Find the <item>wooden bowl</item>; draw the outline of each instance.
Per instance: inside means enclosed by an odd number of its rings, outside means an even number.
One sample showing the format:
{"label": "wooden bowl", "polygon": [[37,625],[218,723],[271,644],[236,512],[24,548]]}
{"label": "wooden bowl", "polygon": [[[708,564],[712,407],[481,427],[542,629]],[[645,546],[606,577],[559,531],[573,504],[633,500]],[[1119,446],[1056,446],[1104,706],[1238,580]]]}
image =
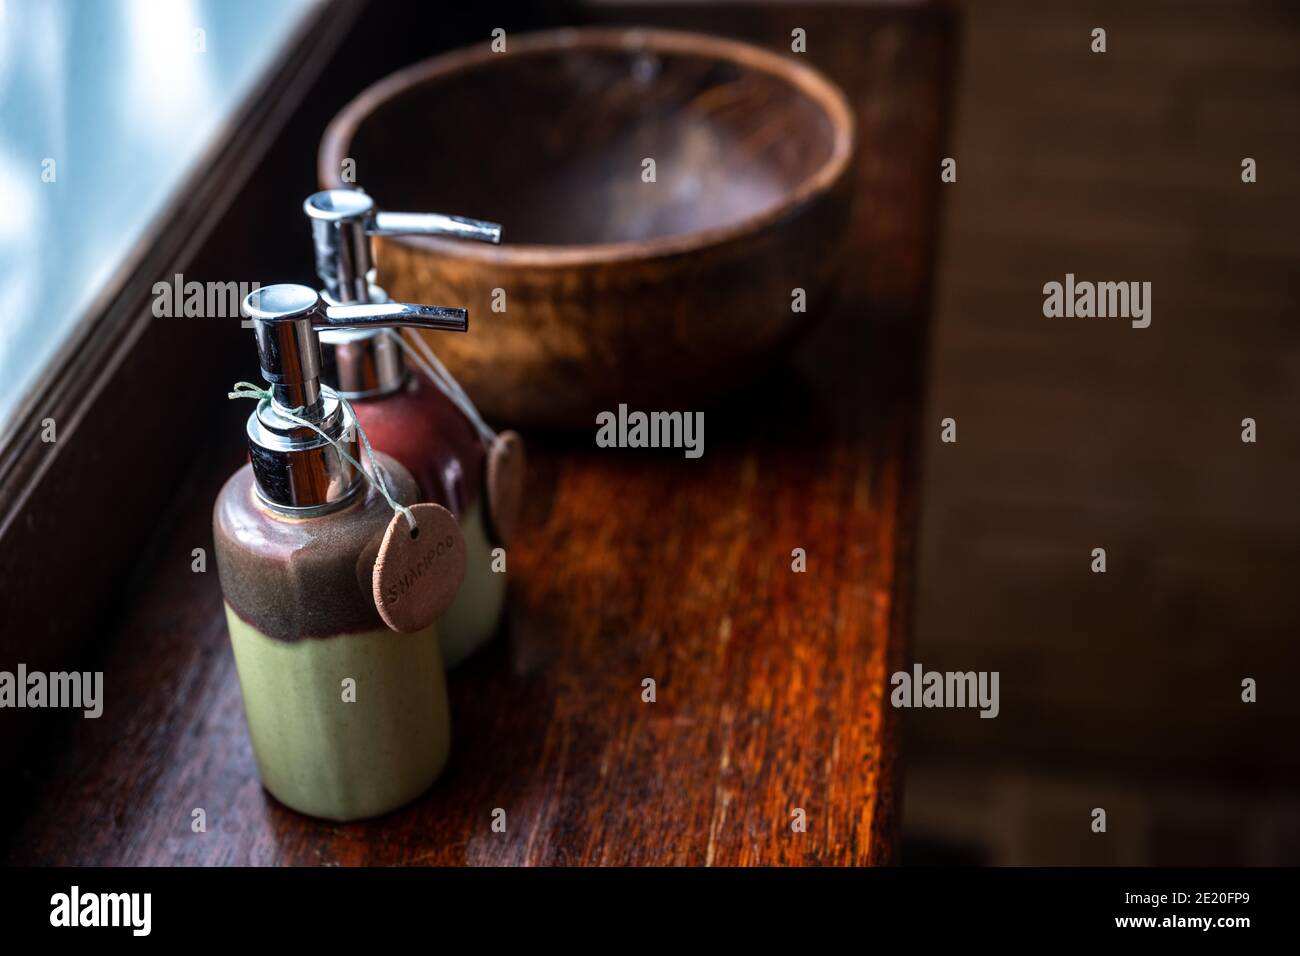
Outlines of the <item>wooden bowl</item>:
{"label": "wooden bowl", "polygon": [[[487,43],[408,67],[366,90],[331,122],[320,148],[318,172],[323,189],[343,186],[344,159],[354,160],[355,180],[386,209],[447,212],[502,222],[505,243],[499,247],[429,237],[377,239],[378,281],[394,299],[470,308],[468,335],[430,334],[429,341],[491,421],[528,425],[594,427],[596,413],[627,403],[630,409],[692,411],[763,370],[826,310],[848,220],[854,126],[852,114],[839,88],[793,55],[783,56],[743,43],[703,35],[648,29],[572,29],[508,38],[508,53],[493,53]],[[804,290],[807,311],[796,311],[797,289]],[[654,159],[654,181],[648,183],[645,160]]]}

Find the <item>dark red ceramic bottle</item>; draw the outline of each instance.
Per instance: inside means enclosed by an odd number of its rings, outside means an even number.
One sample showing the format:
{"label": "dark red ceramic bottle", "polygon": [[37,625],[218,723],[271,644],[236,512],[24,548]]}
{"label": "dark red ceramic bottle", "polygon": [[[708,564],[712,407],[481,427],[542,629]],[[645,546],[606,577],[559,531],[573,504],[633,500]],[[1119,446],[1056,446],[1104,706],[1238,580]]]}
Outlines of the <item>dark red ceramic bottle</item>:
{"label": "dark red ceramic bottle", "polygon": [[374,448],[391,456],[410,471],[419,486],[421,499],[445,506],[458,518],[466,545],[466,576],[455,601],[438,623],[446,666],[454,666],[493,636],[503,613],[506,585],[506,574],[494,569],[484,486],[485,452],[476,429],[450,399],[419,375],[407,370],[393,333],[382,330],[364,333],[322,332],[323,379],[351,402],[357,419]]}

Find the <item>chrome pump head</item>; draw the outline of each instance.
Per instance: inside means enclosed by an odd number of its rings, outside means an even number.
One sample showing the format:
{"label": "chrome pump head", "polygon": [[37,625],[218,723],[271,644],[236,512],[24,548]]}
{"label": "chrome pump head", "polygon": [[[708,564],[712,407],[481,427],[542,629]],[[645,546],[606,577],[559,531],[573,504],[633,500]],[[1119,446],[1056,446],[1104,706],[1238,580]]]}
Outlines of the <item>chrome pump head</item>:
{"label": "chrome pump head", "polygon": [[[314,193],[303,204],[312,225],[317,272],[323,285],[322,296],[331,305],[388,302],[388,295],[375,284],[375,265],[370,239],[374,236],[426,235],[468,239],[495,244],[500,242],[501,226],[495,223],[444,215],[379,211],[371,197],[357,189],[335,189]],[[371,328],[348,332],[326,331],[320,336],[324,349],[324,378],[348,398],[372,397],[398,390],[405,380],[406,372],[399,349],[389,337]]]}
{"label": "chrome pump head", "polygon": [[321,386],[321,351],[318,333],[328,330],[370,331],[390,326],[465,332],[469,326],[466,310],[387,302],[329,305],[310,287],[294,284],[275,284],[252,291],[242,302],[242,313],[253,322],[262,376],[270,386],[271,401],[261,403],[248,419],[247,434],[251,460],[259,495],[271,508],[300,517],[327,512],[348,502],[364,479],[323,435],[292,420],[289,415],[315,425],[359,461],[355,422],[332,388]]}

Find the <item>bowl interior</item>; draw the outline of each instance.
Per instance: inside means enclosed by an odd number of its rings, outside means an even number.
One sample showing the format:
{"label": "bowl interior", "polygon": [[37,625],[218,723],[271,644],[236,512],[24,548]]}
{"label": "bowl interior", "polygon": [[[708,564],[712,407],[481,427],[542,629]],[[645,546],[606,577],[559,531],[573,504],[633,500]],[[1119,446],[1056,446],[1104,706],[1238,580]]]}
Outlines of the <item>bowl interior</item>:
{"label": "bowl interior", "polygon": [[[834,156],[837,132],[825,106],[810,92],[762,66],[696,49],[632,48],[612,41],[530,49],[472,60],[456,69],[438,73],[383,100],[360,121],[345,153],[356,160],[360,182],[387,208],[442,211],[502,222],[508,244],[569,245],[641,241],[733,225],[772,209],[804,186]],[[653,159],[655,182],[645,182],[645,159]],[[366,170],[383,171],[367,180]]]}

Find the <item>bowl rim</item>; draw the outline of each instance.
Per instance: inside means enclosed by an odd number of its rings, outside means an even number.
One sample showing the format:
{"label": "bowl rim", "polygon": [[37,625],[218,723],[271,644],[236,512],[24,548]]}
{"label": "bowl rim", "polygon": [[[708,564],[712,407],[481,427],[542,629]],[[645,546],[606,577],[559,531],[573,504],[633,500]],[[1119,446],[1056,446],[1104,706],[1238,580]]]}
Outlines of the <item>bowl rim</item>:
{"label": "bowl rim", "polygon": [[321,188],[350,188],[341,178],[341,164],[361,123],[379,107],[421,85],[510,57],[526,57],[578,49],[595,49],[685,53],[716,58],[769,74],[805,94],[828,118],[832,132],[831,151],[823,163],[772,206],[732,223],[647,239],[606,243],[489,245],[427,236],[390,237],[386,241],[451,257],[491,263],[500,266],[540,266],[596,264],[667,257],[721,245],[756,234],[832,190],[847,174],[856,142],[856,119],[841,88],[819,70],[752,43],[703,33],[647,27],[574,27],[531,32],[509,37],[507,52],[495,54],[487,43],[443,53],[397,71],[369,86],[343,107],[326,128],[318,149],[317,175]]}

